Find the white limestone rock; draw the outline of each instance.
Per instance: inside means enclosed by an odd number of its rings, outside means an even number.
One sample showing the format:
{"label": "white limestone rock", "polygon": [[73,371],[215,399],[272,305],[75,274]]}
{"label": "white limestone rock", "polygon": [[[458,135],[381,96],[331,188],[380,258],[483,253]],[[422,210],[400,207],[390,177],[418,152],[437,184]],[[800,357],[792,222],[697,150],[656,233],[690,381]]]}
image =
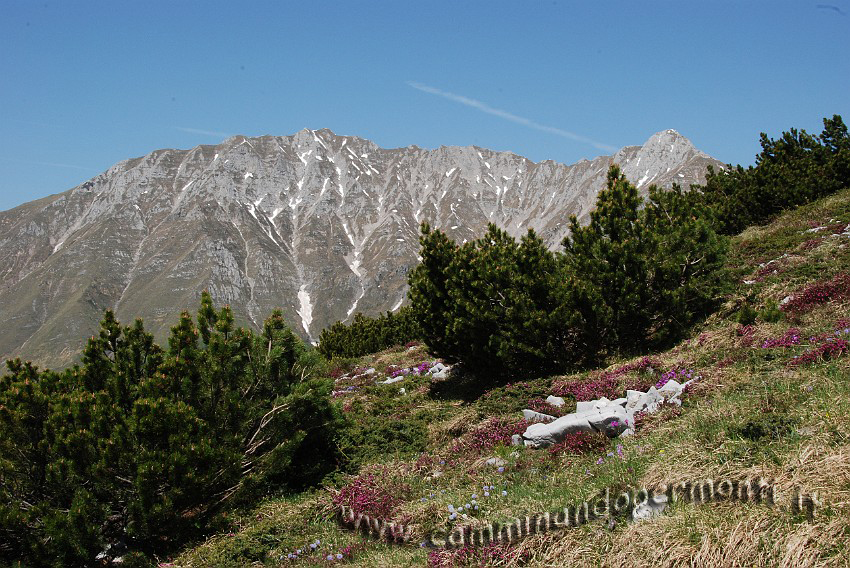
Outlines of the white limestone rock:
{"label": "white limestone rock", "polygon": [[597,411],[608,406],[612,404],[612,401],[611,401],[605,397],[600,398],[600,399],[592,401],[582,401],[577,403],[576,412],[578,414]]}
{"label": "white limestone rock", "polygon": [[546,424],[540,423],[533,424],[528,427],[523,435],[525,445],[528,447],[543,448],[551,446],[561,441],[568,433],[580,431],[593,432],[594,430],[587,419],[587,414],[570,414],[559,418],[552,422]]}
{"label": "white limestone rock", "polygon": [[525,420],[532,423],[542,422],[543,423],[547,423],[555,421],[556,417],[528,409],[524,409],[522,413]]}
{"label": "white limestone rock", "polygon": [[680,392],[683,387],[679,382],[673,379],[669,379],[658,391],[660,393],[665,393],[669,392],[676,393]]}
{"label": "white limestone rock", "polygon": [[653,385],[646,393],[640,393],[640,391],[627,391],[627,402],[625,409],[629,414],[633,415],[638,412],[645,411],[652,413],[656,411],[660,402],[664,400],[664,398]]}
{"label": "white limestone rock", "polygon": [[618,405],[610,404],[591,413],[584,415],[587,419],[589,424],[597,431],[605,433],[608,437],[614,437],[618,436],[628,428],[633,422],[626,411]]}
{"label": "white limestone rock", "polygon": [[561,397],[557,397],[553,395],[549,395],[546,400],[546,402],[554,406],[559,407],[563,406],[565,404],[565,400]]}

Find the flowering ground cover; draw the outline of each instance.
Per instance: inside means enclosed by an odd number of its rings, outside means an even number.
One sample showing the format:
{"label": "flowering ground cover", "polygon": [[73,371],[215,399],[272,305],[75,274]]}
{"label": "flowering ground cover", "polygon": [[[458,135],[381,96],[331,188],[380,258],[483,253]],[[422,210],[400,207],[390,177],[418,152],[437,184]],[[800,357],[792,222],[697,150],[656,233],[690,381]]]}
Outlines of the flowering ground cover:
{"label": "flowering ground cover", "polygon": [[586,378],[555,381],[552,386],[553,393],[557,396],[569,396],[578,401],[588,401],[605,397],[611,400],[621,397],[626,390],[637,390],[646,391],[651,386],[655,384],[661,374],[662,363],[656,359],[648,357],[644,357],[638,360],[618,367],[612,370],[599,373],[592,373]]}
{"label": "flowering ground cover", "polygon": [[787,313],[796,315],[810,311],[816,306],[832,301],[840,301],[850,297],[850,274],[843,272],[825,281],[821,281],[810,284],[792,296],[789,301],[781,306],[782,310]]}

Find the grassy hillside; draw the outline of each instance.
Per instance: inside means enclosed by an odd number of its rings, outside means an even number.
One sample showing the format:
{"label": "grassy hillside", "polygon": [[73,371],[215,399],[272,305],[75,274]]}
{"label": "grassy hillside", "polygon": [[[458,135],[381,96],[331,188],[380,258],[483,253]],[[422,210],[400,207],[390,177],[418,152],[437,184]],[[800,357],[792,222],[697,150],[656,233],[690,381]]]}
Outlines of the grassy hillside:
{"label": "grassy hillside", "polygon": [[[323,489],[295,498],[269,501],[231,520],[231,528],[166,564],[185,566],[317,565],[402,566],[524,565],[529,566],[847,566],[850,540],[850,437],[845,421],[850,408],[850,195],[849,189],[784,215],[768,226],[751,228],[735,238],[729,263],[737,285],[721,309],[687,340],[646,360],[612,361],[608,368],[569,376],[534,378],[479,394],[456,388],[452,382],[414,374],[390,386],[374,384],[400,369],[432,361],[424,346],[394,349],[343,364],[336,373],[336,398],[356,425],[342,445],[345,453],[364,464],[356,476],[340,477]],[[676,502],[662,515],[639,523],[616,516],[592,521],[582,526],[533,535],[509,544],[456,550],[420,548],[419,544],[432,530],[487,521],[500,521],[575,504],[604,490],[649,487],[684,481],[739,479],[749,477],[771,479],[777,488],[777,505],[729,500],[701,504]],[[610,440],[586,436],[543,451],[510,446],[510,434],[524,431],[521,408],[547,409],[542,401],[550,393],[585,392],[595,398],[612,390],[647,387],[671,370],[700,377],[680,407],[670,406],[641,420],[635,436]],[[342,502],[375,516],[416,527],[411,545],[392,544],[353,531],[337,522],[335,503]],[[812,519],[787,508],[793,487],[817,494],[821,502]],[[464,511],[451,519],[450,505]],[[568,398],[564,412],[571,412],[574,401]]]}

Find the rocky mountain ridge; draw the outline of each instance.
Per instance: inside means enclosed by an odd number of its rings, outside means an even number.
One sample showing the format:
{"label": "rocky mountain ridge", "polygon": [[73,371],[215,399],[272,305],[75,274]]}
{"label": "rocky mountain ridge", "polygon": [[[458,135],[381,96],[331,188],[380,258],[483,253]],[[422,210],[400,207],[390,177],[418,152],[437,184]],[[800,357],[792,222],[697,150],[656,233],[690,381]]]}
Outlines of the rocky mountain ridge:
{"label": "rocky mountain ridge", "polygon": [[360,312],[370,315],[400,307],[406,295],[406,274],[417,262],[419,222],[426,220],[460,242],[478,237],[492,221],[518,236],[532,227],[555,249],[565,234],[570,213],[586,219],[604,182],[609,164],[617,163],[640,188],[702,182],[706,165],[723,166],[671,129],[654,134],[645,144],[567,166],[549,160],[536,163],[515,154],[474,147],[406,148],[384,149],[362,138],[306,129],[289,136],[233,137],[216,146],[206,145],[187,150],[161,150],[119,163],[76,188],[0,213],[0,315],[8,324],[0,342],[0,357],[21,356],[48,365],[67,365],[96,327],[104,309],[112,307],[123,324],[142,316],[148,329],[162,339],[182,309],[195,310],[201,290],[208,289],[217,303],[231,305],[243,324],[258,326],[274,307],[282,307],[287,320],[305,339],[314,340],[322,328]]}

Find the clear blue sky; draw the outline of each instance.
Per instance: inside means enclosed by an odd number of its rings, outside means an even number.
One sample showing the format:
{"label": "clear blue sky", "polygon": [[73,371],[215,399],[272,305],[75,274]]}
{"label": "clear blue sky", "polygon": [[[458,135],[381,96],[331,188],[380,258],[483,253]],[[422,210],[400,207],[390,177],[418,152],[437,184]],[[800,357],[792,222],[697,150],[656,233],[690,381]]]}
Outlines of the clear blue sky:
{"label": "clear blue sky", "polygon": [[0,210],[71,188],[122,160],[162,148],[182,148],[218,143],[229,135],[287,135],[306,127],[368,138],[384,147],[474,145],[567,163],[609,153],[605,148],[643,143],[653,132],[674,127],[700,148],[724,162],[750,164],[758,150],[759,131],[775,137],[792,126],[820,133],[823,117],[841,114],[850,123],[850,0],[618,1],[362,1],[358,2],[170,1],[126,2],[3,0],[0,27]]}

